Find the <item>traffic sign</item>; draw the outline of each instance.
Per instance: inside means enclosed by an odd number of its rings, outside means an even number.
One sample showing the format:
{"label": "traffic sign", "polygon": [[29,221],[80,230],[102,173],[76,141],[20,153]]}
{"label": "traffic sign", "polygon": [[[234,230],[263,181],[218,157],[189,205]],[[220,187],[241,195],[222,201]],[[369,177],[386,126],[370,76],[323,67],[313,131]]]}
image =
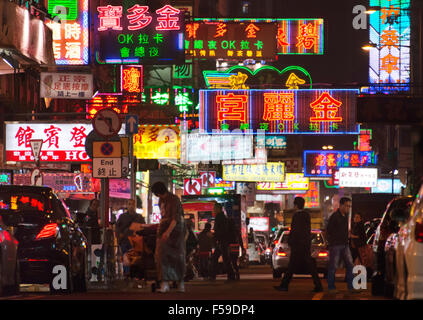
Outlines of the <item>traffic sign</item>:
{"label": "traffic sign", "polygon": [[202,186],[201,179],[199,178],[195,179],[191,179],[187,178],[188,179],[184,179],[184,195],[201,195]]}
{"label": "traffic sign", "polygon": [[117,135],[120,129],[122,124],[118,113],[112,109],[102,109],[96,113],[92,121],[93,127],[96,132],[103,137],[108,138]]}
{"label": "traffic sign", "polygon": [[214,187],[215,183],[216,173],[215,171],[202,171],[204,172],[200,172],[200,176],[202,184],[202,187]]}
{"label": "traffic sign", "polygon": [[94,141],[93,144],[93,154],[94,158],[120,158],[122,154],[121,143],[120,141]]}
{"label": "traffic sign", "polygon": [[122,165],[121,158],[94,158],[93,161],[93,178],[121,178],[122,174]]}
{"label": "traffic sign", "polygon": [[41,147],[42,149],[43,140],[41,139],[31,139],[30,142],[32,153],[35,161],[38,161],[40,157]]}
{"label": "traffic sign", "polygon": [[126,125],[125,127],[127,135],[134,134],[138,133],[138,126],[139,120],[138,115],[126,115],[125,121]]}

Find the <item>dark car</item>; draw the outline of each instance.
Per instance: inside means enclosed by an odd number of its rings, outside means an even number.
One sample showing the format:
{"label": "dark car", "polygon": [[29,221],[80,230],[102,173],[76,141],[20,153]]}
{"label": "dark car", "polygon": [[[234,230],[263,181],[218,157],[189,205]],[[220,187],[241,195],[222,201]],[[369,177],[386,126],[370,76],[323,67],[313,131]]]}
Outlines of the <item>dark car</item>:
{"label": "dark car", "polygon": [[[393,264],[395,260],[394,257],[390,256],[394,251],[389,248],[385,248],[388,238],[393,239],[392,235],[397,233],[401,225],[409,216],[410,211],[414,198],[411,196],[402,196],[394,199],[389,202],[378,226],[374,234],[373,246],[374,262],[374,272],[372,278],[372,295],[383,295],[392,296],[392,286],[389,281],[386,281],[387,270],[388,272],[388,276],[392,274],[394,266]],[[389,241],[388,244],[394,245],[394,241]],[[387,251],[389,255],[385,255]]]}
{"label": "dark car", "polygon": [[[0,217],[0,296],[7,294],[15,294],[19,292],[19,286],[20,282],[19,277],[19,267],[17,257],[17,252],[18,242],[3,223],[2,215]],[[1,207],[1,201],[0,204]]]}
{"label": "dark car", "polygon": [[[66,206],[55,194],[51,188],[44,187],[8,185],[10,186],[0,186],[0,200],[1,206],[0,211],[2,215],[12,215],[15,219],[9,219],[9,225],[13,225],[15,232],[14,236],[18,242],[18,256],[21,283],[30,284],[50,284],[50,292],[60,292],[85,291],[87,278],[87,254],[86,239],[81,231],[74,223]],[[59,287],[52,282],[56,277],[66,273],[66,286]]]}

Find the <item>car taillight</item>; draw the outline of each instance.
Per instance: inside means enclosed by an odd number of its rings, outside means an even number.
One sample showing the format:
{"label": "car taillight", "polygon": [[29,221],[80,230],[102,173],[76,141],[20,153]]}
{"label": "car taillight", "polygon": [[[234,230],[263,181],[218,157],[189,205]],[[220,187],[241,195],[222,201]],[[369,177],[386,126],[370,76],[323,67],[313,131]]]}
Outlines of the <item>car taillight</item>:
{"label": "car taillight", "polygon": [[277,253],[278,256],[286,257],[287,255],[287,253],[281,248],[280,247]]}
{"label": "car taillight", "polygon": [[328,257],[328,252],[326,251],[321,251],[318,253],[318,257]]}
{"label": "car taillight", "polygon": [[417,242],[423,243],[423,223],[416,222],[415,231],[415,238]]}
{"label": "car taillight", "polygon": [[275,240],[274,243],[275,247],[278,243],[278,240]]}
{"label": "car taillight", "polygon": [[57,225],[56,223],[52,223],[44,226],[43,228],[36,237],[36,239],[47,238],[52,237],[56,235]]}

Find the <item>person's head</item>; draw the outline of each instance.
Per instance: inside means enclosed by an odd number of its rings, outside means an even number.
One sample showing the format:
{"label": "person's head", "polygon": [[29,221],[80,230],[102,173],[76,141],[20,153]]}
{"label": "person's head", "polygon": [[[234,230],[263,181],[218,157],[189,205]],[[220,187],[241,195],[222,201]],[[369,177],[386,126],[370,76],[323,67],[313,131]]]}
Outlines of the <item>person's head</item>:
{"label": "person's head", "polygon": [[223,208],[221,204],[217,202],[216,202],[213,207],[213,211],[215,215],[220,214],[218,213],[223,213]]}
{"label": "person's head", "polygon": [[136,212],[136,201],[133,199],[129,199],[128,201],[128,205],[127,205],[129,213],[130,212]]}
{"label": "person's head", "polygon": [[211,223],[207,222],[204,227],[204,231],[207,232],[211,231]]}
{"label": "person's head", "polygon": [[340,200],[339,204],[339,208],[340,212],[344,215],[348,215],[352,206],[352,201],[350,198],[346,197],[342,197]]}
{"label": "person's head", "polygon": [[295,197],[294,202],[294,207],[295,207],[299,210],[300,210],[304,209],[305,201],[303,197]]}
{"label": "person's head", "polygon": [[249,233],[254,233],[254,229],[251,227],[250,226]]}
{"label": "person's head", "polygon": [[89,208],[94,211],[98,209],[99,208],[99,204],[100,204],[98,199],[93,199],[90,201]]}
{"label": "person's head", "polygon": [[191,229],[194,227],[194,223],[193,220],[189,219],[186,220],[186,225],[187,229]]}
{"label": "person's head", "polygon": [[154,183],[151,189],[152,193],[157,197],[161,198],[165,198],[167,196],[168,192],[168,191],[165,184],[164,183],[159,181],[159,182]]}
{"label": "person's head", "polygon": [[362,218],[361,213],[356,212],[355,214],[354,212],[353,218],[353,222],[357,223],[361,222]]}

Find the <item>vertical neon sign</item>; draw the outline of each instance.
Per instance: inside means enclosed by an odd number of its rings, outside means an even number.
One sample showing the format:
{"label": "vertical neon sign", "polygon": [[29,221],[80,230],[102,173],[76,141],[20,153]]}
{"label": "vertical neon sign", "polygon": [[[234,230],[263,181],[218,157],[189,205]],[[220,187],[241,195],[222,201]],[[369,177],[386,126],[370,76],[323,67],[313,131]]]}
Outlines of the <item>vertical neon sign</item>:
{"label": "vertical neon sign", "polygon": [[377,46],[370,49],[369,55],[370,59],[369,64],[369,71],[370,93],[375,93],[379,92],[388,93],[398,91],[408,91],[410,87],[410,4],[410,0],[370,0],[370,6],[378,8],[376,12],[370,15],[370,43]]}

